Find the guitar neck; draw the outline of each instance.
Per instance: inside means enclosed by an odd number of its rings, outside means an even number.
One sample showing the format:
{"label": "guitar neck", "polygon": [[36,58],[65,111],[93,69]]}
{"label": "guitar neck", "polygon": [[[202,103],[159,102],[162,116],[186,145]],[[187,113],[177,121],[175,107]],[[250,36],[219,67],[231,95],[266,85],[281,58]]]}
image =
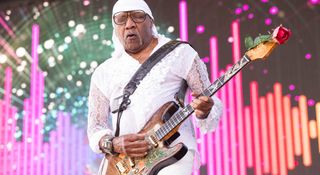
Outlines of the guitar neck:
{"label": "guitar neck", "polygon": [[[245,55],[236,63],[221,76],[216,80],[206,89],[198,96],[212,96],[234,76],[251,61],[248,56]],[[155,135],[159,141],[162,139],[167,135],[175,128],[191,115],[194,111],[194,110],[189,103],[182,109],[177,112],[166,122],[155,132]]]}

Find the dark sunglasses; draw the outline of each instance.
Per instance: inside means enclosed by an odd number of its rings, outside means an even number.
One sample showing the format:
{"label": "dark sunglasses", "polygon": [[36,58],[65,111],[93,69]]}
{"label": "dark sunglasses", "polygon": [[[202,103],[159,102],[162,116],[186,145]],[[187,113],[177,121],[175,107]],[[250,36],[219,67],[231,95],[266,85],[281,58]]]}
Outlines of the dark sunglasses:
{"label": "dark sunglasses", "polygon": [[129,11],[119,12],[115,14],[114,13],[113,19],[114,23],[118,25],[124,25],[127,21],[127,20],[130,15],[131,20],[136,23],[141,23],[145,21],[147,15],[144,11],[140,10],[136,10],[134,11]]}

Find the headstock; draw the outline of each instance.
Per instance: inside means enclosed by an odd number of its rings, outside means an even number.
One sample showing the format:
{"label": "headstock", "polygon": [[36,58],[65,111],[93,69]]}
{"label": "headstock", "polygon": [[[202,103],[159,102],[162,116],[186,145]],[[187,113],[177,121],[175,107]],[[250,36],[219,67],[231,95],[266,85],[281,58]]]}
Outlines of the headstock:
{"label": "headstock", "polygon": [[251,61],[253,61],[257,59],[265,59],[270,55],[274,48],[281,44],[285,43],[289,38],[291,34],[291,31],[281,26],[280,26],[275,29],[273,33],[269,35],[261,35],[254,40],[250,37],[247,37],[245,41],[246,46],[248,50],[245,54],[249,57]]}

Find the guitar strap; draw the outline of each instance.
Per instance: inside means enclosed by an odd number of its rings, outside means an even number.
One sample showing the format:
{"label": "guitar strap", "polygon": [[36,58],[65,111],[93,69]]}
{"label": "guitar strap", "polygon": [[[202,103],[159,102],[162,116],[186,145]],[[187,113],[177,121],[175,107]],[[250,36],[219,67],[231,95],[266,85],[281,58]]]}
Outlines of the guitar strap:
{"label": "guitar strap", "polygon": [[[121,116],[123,111],[127,109],[128,106],[131,102],[129,98],[134,92],[137,88],[140,83],[147,74],[152,68],[157,63],[169,53],[173,50],[179,45],[183,43],[189,44],[188,42],[173,40],[167,43],[161,47],[148,58],[140,67],[135,73],[129,82],[125,87],[123,91],[122,100],[122,101],[117,109],[113,110],[112,113],[118,113],[117,118],[116,129],[115,136],[118,137],[120,133],[120,122]],[[178,93],[175,95],[178,96]]]}

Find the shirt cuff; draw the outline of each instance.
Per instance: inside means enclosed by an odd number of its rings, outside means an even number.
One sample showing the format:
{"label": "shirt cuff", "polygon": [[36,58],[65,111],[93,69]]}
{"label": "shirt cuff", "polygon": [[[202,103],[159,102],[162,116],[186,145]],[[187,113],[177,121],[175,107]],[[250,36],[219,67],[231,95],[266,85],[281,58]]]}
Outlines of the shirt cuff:
{"label": "shirt cuff", "polygon": [[195,122],[197,127],[200,129],[201,133],[208,133],[214,131],[218,125],[222,114],[223,109],[223,105],[222,103],[217,97],[213,96],[212,99],[213,97],[214,104],[207,118],[203,119],[198,119],[196,116]]}
{"label": "shirt cuff", "polygon": [[101,149],[100,151],[99,143],[100,139],[105,135],[112,135],[112,131],[109,129],[104,129],[106,130],[101,130],[93,134],[88,138],[89,142],[89,145],[94,152],[98,153],[102,153]]}

